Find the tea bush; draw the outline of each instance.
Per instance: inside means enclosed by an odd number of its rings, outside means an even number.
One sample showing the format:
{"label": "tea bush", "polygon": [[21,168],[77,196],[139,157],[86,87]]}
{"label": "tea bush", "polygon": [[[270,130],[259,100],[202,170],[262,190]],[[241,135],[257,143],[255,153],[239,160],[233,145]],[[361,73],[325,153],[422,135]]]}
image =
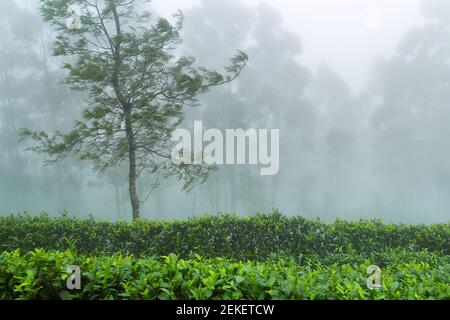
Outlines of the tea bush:
{"label": "tea bush", "polygon": [[0,217],[0,251],[10,251],[19,248],[27,252],[38,248],[63,251],[71,248],[80,254],[95,255],[120,253],[137,257],[166,255],[173,253],[185,258],[192,252],[208,257],[221,257],[238,260],[262,260],[281,257],[299,259],[318,256],[324,258],[348,254],[353,258],[354,254],[366,256],[383,252],[390,249],[401,249],[413,252],[420,251],[436,252],[445,255],[450,255],[450,224],[420,225],[384,224],[379,221],[366,221],[350,222],[339,220],[333,223],[329,223],[297,217],[287,217],[275,212],[269,215],[260,214],[249,217],[239,217],[228,215],[210,216],[191,219],[187,221],[163,222],[140,221],[132,224],[121,222],[116,223],[98,222],[93,219],[83,220],[73,218],[66,214],[53,219],[47,215],[32,216],[25,214]]}
{"label": "tea bush", "polygon": [[[0,254],[0,299],[249,299],[253,300],[266,299],[450,299],[450,285],[449,281],[450,261],[448,256],[433,256],[430,262],[414,261],[414,257],[405,260],[404,256],[382,269],[382,288],[378,290],[368,290],[366,283],[368,275],[365,269],[374,262],[367,260],[355,264],[347,263],[324,265],[320,263],[308,264],[301,266],[292,260],[281,259],[276,262],[237,262],[222,258],[205,258],[194,254],[188,259],[182,259],[174,254],[160,258],[138,258],[120,255],[91,257],[76,254],[70,251],[62,252],[49,252],[39,249],[23,254],[18,250]],[[81,290],[70,291],[66,288],[67,266],[75,264],[81,266]]]}

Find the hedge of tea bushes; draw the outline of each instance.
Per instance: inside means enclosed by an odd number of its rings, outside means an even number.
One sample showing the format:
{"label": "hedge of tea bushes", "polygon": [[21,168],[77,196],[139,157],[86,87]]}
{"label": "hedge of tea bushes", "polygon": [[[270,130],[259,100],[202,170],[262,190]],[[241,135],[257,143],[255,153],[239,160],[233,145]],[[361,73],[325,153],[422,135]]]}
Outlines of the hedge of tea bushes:
{"label": "hedge of tea bushes", "polygon": [[[409,259],[381,268],[381,288],[373,291],[367,287],[367,267],[374,262],[367,260],[359,264],[337,263],[330,265],[314,264],[298,265],[295,261],[281,259],[275,262],[239,262],[222,258],[204,258],[198,255],[193,255],[187,259],[182,259],[175,255],[171,255],[159,258],[139,258],[118,255],[91,257],[80,255],[70,251],[62,252],[48,252],[39,248],[26,254],[18,250],[0,253],[0,299],[176,299],[228,299],[248,299],[252,300],[269,299],[450,299],[450,285],[449,281],[450,263],[448,256],[434,256],[434,262],[419,262]],[[68,276],[67,269],[68,265],[78,265],[81,269],[81,289],[72,291],[67,289],[66,283]]]}
{"label": "hedge of tea bushes", "polygon": [[260,214],[249,217],[240,217],[229,215],[208,216],[191,219],[187,221],[162,222],[144,221],[133,223],[120,222],[116,223],[99,222],[92,219],[85,220],[73,218],[66,214],[56,218],[52,218],[44,214],[37,216],[23,214],[0,217],[0,251],[10,251],[19,248],[25,251],[30,251],[36,248],[62,251],[71,249],[81,254],[95,255],[119,253],[137,256],[159,256],[174,253],[186,258],[192,252],[208,257],[221,257],[239,260],[262,260],[281,257],[299,259],[317,256],[326,257],[342,254],[351,254],[351,256],[376,254],[391,249],[404,249],[412,252],[419,251],[436,252],[445,255],[450,255],[450,224],[417,225],[384,224],[379,221],[363,221],[351,222],[340,220],[333,223],[329,223],[297,217],[287,217],[277,212],[268,215]]}

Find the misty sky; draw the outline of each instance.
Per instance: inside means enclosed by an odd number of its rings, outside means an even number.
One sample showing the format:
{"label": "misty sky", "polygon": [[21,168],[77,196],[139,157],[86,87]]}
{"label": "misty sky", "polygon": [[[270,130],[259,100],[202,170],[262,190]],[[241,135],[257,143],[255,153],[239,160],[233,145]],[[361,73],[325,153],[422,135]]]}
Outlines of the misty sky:
{"label": "misty sky", "polygon": [[[180,8],[187,19],[183,31],[184,43],[175,54],[194,56],[199,64],[220,71],[238,48],[250,54],[250,62],[236,84],[224,85],[200,96],[198,108],[185,108],[181,128],[190,128],[194,121],[202,120],[208,128],[272,128],[280,130],[280,168],[278,176],[261,177],[255,166],[222,166],[203,184],[197,183],[187,193],[182,190],[182,183],[175,177],[159,180],[161,173],[149,172],[141,175],[137,188],[143,204],[143,218],[172,219],[221,212],[248,214],[279,208],[283,213],[331,220],[340,217],[352,219],[381,217],[384,221],[430,222],[447,221],[450,209],[450,152],[448,137],[450,133],[450,91],[449,0],[430,0],[423,9],[421,0],[152,0],[149,8],[152,13],[169,19]],[[58,164],[43,167],[45,156],[25,150],[34,141],[17,141],[21,129],[70,132],[81,108],[91,108],[97,102],[83,99],[85,92],[80,94],[60,84],[66,73],[61,66],[68,57],[51,58],[51,47],[56,35],[39,17],[38,0],[0,0],[0,25],[4,26],[0,38],[0,146],[0,199],[4,212],[39,211],[58,212],[66,209],[82,217],[90,213],[109,219],[129,219],[130,202],[126,161],[106,172],[93,172],[91,164],[79,161],[77,153]],[[301,41],[303,50],[299,53],[296,36]],[[118,138],[123,139],[123,130],[118,129]],[[125,74],[122,81],[129,81],[130,74]]]}
{"label": "misty sky", "polygon": [[[299,59],[305,64],[311,67],[326,61],[357,93],[365,87],[375,60],[380,54],[387,57],[394,53],[397,45],[411,27],[420,25],[424,22],[419,11],[421,0],[415,0],[271,0],[241,0],[247,4],[257,4],[262,1],[275,8],[282,14],[287,28],[300,36],[303,46],[303,54]],[[153,6],[159,14],[168,17],[178,9],[185,10],[200,3],[200,0],[153,0]],[[380,19],[375,18],[378,12],[380,15]],[[221,1],[219,0],[206,0],[210,1]]]}

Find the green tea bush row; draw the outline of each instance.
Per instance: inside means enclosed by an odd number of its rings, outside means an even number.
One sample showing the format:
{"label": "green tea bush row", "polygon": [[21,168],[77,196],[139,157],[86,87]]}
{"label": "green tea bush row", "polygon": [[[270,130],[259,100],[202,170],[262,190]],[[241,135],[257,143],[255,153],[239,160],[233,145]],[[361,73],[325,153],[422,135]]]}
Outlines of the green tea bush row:
{"label": "green tea bush row", "polygon": [[[62,252],[47,252],[41,249],[23,254],[18,250],[0,254],[0,299],[189,299],[249,299],[253,300],[268,299],[450,299],[450,285],[448,275],[450,271],[449,257],[435,257],[436,264],[407,260],[384,267],[381,274],[381,288],[373,291],[367,287],[367,267],[374,262],[367,260],[359,264],[337,263],[328,266],[317,264],[300,266],[295,261],[282,259],[276,262],[238,262],[222,258],[207,259],[195,254],[188,259],[182,259],[175,255],[171,255],[160,258],[136,258],[122,255],[90,257],[78,255],[70,251]],[[81,289],[73,291],[67,289],[66,284],[68,276],[67,269],[68,265],[78,265],[81,269]]]}
{"label": "green tea bush row", "polygon": [[423,251],[438,252],[445,255],[450,254],[450,224],[420,225],[384,224],[379,221],[364,221],[350,222],[339,220],[333,223],[329,223],[297,217],[287,217],[276,212],[269,215],[260,214],[249,217],[239,217],[228,215],[211,216],[196,218],[187,221],[161,222],[140,221],[132,224],[123,222],[114,223],[98,222],[93,219],[83,220],[73,218],[66,214],[57,218],[51,218],[46,215],[32,216],[25,214],[0,217],[0,251],[19,248],[28,251],[38,248],[63,251],[67,249],[73,249],[78,253],[90,255],[119,253],[137,256],[167,255],[172,252],[186,258],[191,251],[207,257],[223,257],[239,260],[264,260],[273,256],[295,258],[316,256],[325,257],[334,254],[356,253],[366,255],[400,247],[410,251]]}

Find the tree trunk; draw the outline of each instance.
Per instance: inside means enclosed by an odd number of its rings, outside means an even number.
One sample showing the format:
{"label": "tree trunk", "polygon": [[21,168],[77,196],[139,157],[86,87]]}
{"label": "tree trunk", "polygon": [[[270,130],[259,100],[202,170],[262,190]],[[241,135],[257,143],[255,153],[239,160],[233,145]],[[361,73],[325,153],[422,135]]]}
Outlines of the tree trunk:
{"label": "tree trunk", "polygon": [[140,202],[137,190],[137,175],[136,152],[136,142],[133,129],[132,116],[132,107],[122,93],[119,78],[119,74],[122,63],[121,51],[122,35],[120,20],[116,5],[113,3],[111,10],[113,14],[117,33],[117,38],[115,43],[111,42],[110,44],[114,47],[113,51],[115,63],[112,79],[113,88],[118,99],[122,106],[125,119],[126,134],[128,143],[129,171],[129,192],[132,210],[133,221],[140,219]]}
{"label": "tree trunk", "polygon": [[132,125],[131,111],[129,106],[125,111],[125,117],[126,133],[128,142],[129,162],[129,192],[132,210],[133,221],[140,219],[140,202],[139,197],[137,191],[137,179],[136,156],[136,143]]}
{"label": "tree trunk", "polygon": [[120,190],[118,184],[115,184],[114,182],[114,193],[115,205],[117,212],[117,217],[119,221],[122,220],[122,211],[120,201]]}
{"label": "tree trunk", "polygon": [[157,211],[156,216],[158,220],[162,220],[163,216],[162,213],[164,209],[163,208],[163,191],[160,186],[160,188],[158,188],[156,196],[157,196],[156,201]]}

